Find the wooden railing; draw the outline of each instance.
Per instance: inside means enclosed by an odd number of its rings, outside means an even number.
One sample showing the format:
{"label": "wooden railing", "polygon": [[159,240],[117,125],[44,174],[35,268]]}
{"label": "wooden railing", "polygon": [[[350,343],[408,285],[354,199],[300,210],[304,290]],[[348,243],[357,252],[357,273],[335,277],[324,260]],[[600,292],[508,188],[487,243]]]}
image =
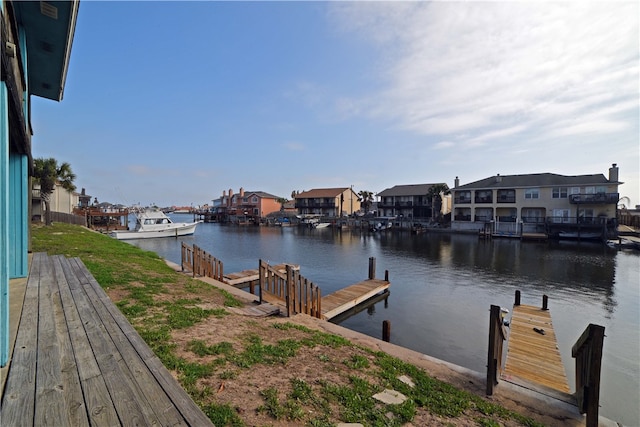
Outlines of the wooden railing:
{"label": "wooden railing", "polygon": [[589,324],[572,348],[572,357],[576,359],[575,364],[575,370],[576,390],[575,395],[579,411],[582,415],[586,413],[586,427],[598,427],[598,421],[600,380],[602,353],[605,327],[599,325]]}
{"label": "wooden railing", "polygon": [[507,335],[503,322],[500,306],[491,305],[490,312],[489,339],[488,351],[487,368],[486,395],[492,395],[494,388],[498,383],[499,376],[502,370],[503,349],[503,345]]}
{"label": "wooden railing", "polygon": [[193,277],[199,276],[212,278],[219,281],[223,281],[223,263],[213,256],[197,246],[190,247],[183,242],[182,241],[181,250],[181,263],[182,271],[190,271]]}
{"label": "wooden railing", "polygon": [[264,261],[259,260],[259,292],[260,302],[265,301],[286,304],[287,316],[303,313],[318,318],[322,318],[321,309],[321,292],[319,288],[300,274],[300,272],[291,265],[286,265],[286,271],[284,274],[278,271]]}

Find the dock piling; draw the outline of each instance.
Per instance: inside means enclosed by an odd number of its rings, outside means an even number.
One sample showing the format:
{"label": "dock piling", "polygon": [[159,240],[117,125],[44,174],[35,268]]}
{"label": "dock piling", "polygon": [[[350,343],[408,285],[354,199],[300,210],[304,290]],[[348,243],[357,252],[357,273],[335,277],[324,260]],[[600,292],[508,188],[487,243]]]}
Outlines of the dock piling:
{"label": "dock piling", "polygon": [[384,320],[383,323],[382,339],[386,342],[390,342],[391,327],[390,322],[389,320]]}
{"label": "dock piling", "polygon": [[376,258],[374,257],[370,257],[369,260],[369,268],[368,279],[371,280],[375,279],[376,265]]}

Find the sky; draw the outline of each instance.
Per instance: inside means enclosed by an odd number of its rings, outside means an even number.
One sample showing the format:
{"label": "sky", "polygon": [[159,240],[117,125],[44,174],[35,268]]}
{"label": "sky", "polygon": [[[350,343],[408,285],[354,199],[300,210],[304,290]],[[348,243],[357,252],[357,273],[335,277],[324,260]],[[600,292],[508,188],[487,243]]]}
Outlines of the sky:
{"label": "sky", "polygon": [[640,203],[640,61],[639,2],[526,2],[207,2],[103,2],[81,0],[63,102],[32,98],[33,155],[69,163],[77,176],[75,184],[100,202],[165,206],[202,206],[221,196],[223,191],[263,191],[280,197],[315,188],[345,187],[377,193],[397,185],[444,182],[452,188],[457,175],[462,185],[491,176],[550,172],[563,175],[605,174],[614,162],[620,167],[620,195],[630,198],[630,207]]}

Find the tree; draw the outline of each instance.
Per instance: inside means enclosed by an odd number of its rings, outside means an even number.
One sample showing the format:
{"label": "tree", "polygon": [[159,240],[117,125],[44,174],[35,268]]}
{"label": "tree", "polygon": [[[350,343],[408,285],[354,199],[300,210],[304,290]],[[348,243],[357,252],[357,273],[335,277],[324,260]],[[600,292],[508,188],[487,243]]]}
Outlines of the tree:
{"label": "tree", "polygon": [[365,212],[369,212],[371,206],[373,202],[373,192],[364,190],[363,190],[359,192],[358,191],[359,200]]}
{"label": "tree", "polygon": [[[443,183],[435,184],[430,187],[427,193],[427,197],[431,197],[432,211],[432,219],[435,219],[440,216],[440,212],[442,207],[442,195],[450,194],[450,190],[447,184]],[[436,212],[438,213],[436,216]]]}
{"label": "tree", "polygon": [[34,170],[33,177],[40,186],[41,199],[45,202],[45,225],[51,225],[50,204],[50,197],[55,188],[56,184],[60,184],[64,189],[70,192],[75,191],[76,187],[74,183],[76,176],[72,171],[70,164],[66,162],[59,165],[56,159],[52,158],[38,158],[34,160]]}

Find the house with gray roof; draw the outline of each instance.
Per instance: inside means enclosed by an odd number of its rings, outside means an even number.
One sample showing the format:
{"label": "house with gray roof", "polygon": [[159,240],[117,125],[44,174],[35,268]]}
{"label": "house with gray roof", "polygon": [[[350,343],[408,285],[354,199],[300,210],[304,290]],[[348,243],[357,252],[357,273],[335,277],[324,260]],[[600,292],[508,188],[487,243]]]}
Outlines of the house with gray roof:
{"label": "house with gray roof", "polygon": [[609,170],[608,178],[601,174],[569,176],[549,173],[514,175],[496,175],[461,186],[457,176],[452,191],[453,197],[451,230],[460,231],[477,231],[490,229],[494,235],[522,237],[523,233],[540,233],[552,237],[577,237],[602,239],[615,232],[617,205],[619,199],[618,186],[622,184],[618,179],[620,170],[615,163]]}
{"label": "house with gray roof", "polygon": [[445,183],[435,183],[431,184],[397,185],[391,188],[386,189],[376,195],[379,197],[378,208],[379,216],[390,217],[399,217],[417,219],[433,218],[441,215],[447,214],[450,210],[449,196],[441,195],[440,200],[433,197],[432,188],[449,188]]}

